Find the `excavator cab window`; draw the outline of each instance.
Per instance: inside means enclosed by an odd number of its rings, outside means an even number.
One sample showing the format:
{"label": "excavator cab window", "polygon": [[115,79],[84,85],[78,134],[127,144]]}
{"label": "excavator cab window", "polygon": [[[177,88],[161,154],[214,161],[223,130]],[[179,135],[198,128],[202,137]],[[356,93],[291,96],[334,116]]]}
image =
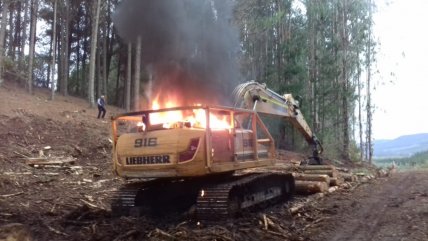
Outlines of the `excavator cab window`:
{"label": "excavator cab window", "polygon": [[240,113],[236,113],[234,117],[235,125],[235,129],[251,129],[251,120],[252,122],[251,114],[247,112],[244,112]]}

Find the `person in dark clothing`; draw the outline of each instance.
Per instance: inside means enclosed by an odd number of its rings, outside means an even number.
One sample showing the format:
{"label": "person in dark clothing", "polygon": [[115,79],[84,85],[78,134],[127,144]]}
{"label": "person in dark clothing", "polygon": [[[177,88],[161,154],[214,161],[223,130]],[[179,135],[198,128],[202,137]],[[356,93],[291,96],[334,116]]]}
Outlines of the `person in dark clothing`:
{"label": "person in dark clothing", "polygon": [[105,102],[104,95],[102,95],[99,99],[98,97],[97,103],[99,112],[98,113],[98,120],[101,116],[103,119],[106,113],[105,104]]}

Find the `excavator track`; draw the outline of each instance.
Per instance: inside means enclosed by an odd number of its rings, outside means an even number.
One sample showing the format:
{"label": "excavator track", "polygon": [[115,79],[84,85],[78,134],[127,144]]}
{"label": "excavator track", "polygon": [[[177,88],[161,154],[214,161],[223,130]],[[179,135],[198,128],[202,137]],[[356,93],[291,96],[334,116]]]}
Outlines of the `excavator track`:
{"label": "excavator track", "polygon": [[142,193],[147,189],[158,186],[162,186],[163,183],[167,183],[169,181],[166,179],[164,180],[153,180],[145,181],[133,182],[126,184],[116,191],[112,193],[112,197],[110,199],[111,208],[113,216],[139,216],[142,208],[138,200]]}
{"label": "excavator track", "polygon": [[219,182],[215,179],[194,181],[170,182],[161,182],[135,183],[126,185],[114,193],[111,199],[111,208],[113,216],[139,216],[143,213],[150,213],[157,209],[164,211],[174,206],[182,211],[196,203],[196,211],[197,219],[203,221],[211,221],[234,217],[242,211],[256,207],[265,205],[290,198],[294,190],[294,180],[291,174],[265,173],[251,173],[251,174],[232,176]]}
{"label": "excavator track", "polygon": [[111,205],[112,215],[115,216],[129,216],[127,215],[134,216],[138,214],[134,213],[135,212],[137,208],[135,203],[136,197],[139,191],[139,188],[135,187],[126,187],[114,192],[110,201],[111,201]]}
{"label": "excavator track", "polygon": [[273,174],[264,173],[260,174],[251,174],[234,181],[217,185],[205,187],[200,190],[197,200],[196,206],[197,218],[200,220],[219,220],[232,217],[240,212],[251,208],[286,199],[291,197],[294,190],[294,180],[291,174]]}
{"label": "excavator track", "polygon": [[138,182],[126,184],[118,190],[114,192],[110,201],[112,213],[113,216],[130,216],[153,215],[157,216],[172,213],[181,213],[186,211],[195,203],[197,195],[203,181],[198,182],[193,179],[157,179],[155,180]]}

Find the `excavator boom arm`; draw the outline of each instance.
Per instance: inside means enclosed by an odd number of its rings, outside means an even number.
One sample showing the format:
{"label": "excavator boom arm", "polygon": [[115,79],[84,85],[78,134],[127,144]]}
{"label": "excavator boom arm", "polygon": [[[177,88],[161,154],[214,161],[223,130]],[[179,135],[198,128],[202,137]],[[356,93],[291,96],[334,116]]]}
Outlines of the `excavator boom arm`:
{"label": "excavator boom arm", "polygon": [[252,81],[250,82],[244,83],[237,86],[234,91],[235,101],[235,107],[239,107],[248,109],[252,109],[260,113],[274,115],[283,117],[288,121],[303,135],[305,139],[313,148],[313,153],[315,157],[322,153],[323,149],[320,142],[307,123],[300,110],[298,101],[295,100],[291,94],[280,95],[265,86],[267,85]]}

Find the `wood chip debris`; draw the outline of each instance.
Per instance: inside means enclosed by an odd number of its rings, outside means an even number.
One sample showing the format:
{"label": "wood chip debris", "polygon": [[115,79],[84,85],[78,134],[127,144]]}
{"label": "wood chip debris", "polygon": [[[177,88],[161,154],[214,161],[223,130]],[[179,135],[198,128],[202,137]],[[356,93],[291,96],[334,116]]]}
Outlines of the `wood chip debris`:
{"label": "wood chip debris", "polygon": [[6,198],[9,197],[17,196],[25,193],[23,192],[17,192],[19,193],[8,194],[0,195],[0,197]]}
{"label": "wood chip debris", "polygon": [[43,158],[43,157],[41,158],[28,158],[25,163],[30,166],[34,167],[39,166],[45,166],[49,165],[50,166],[54,165],[61,166],[68,164],[72,165],[73,164],[77,161],[73,158],[55,159],[50,160],[47,158]]}

